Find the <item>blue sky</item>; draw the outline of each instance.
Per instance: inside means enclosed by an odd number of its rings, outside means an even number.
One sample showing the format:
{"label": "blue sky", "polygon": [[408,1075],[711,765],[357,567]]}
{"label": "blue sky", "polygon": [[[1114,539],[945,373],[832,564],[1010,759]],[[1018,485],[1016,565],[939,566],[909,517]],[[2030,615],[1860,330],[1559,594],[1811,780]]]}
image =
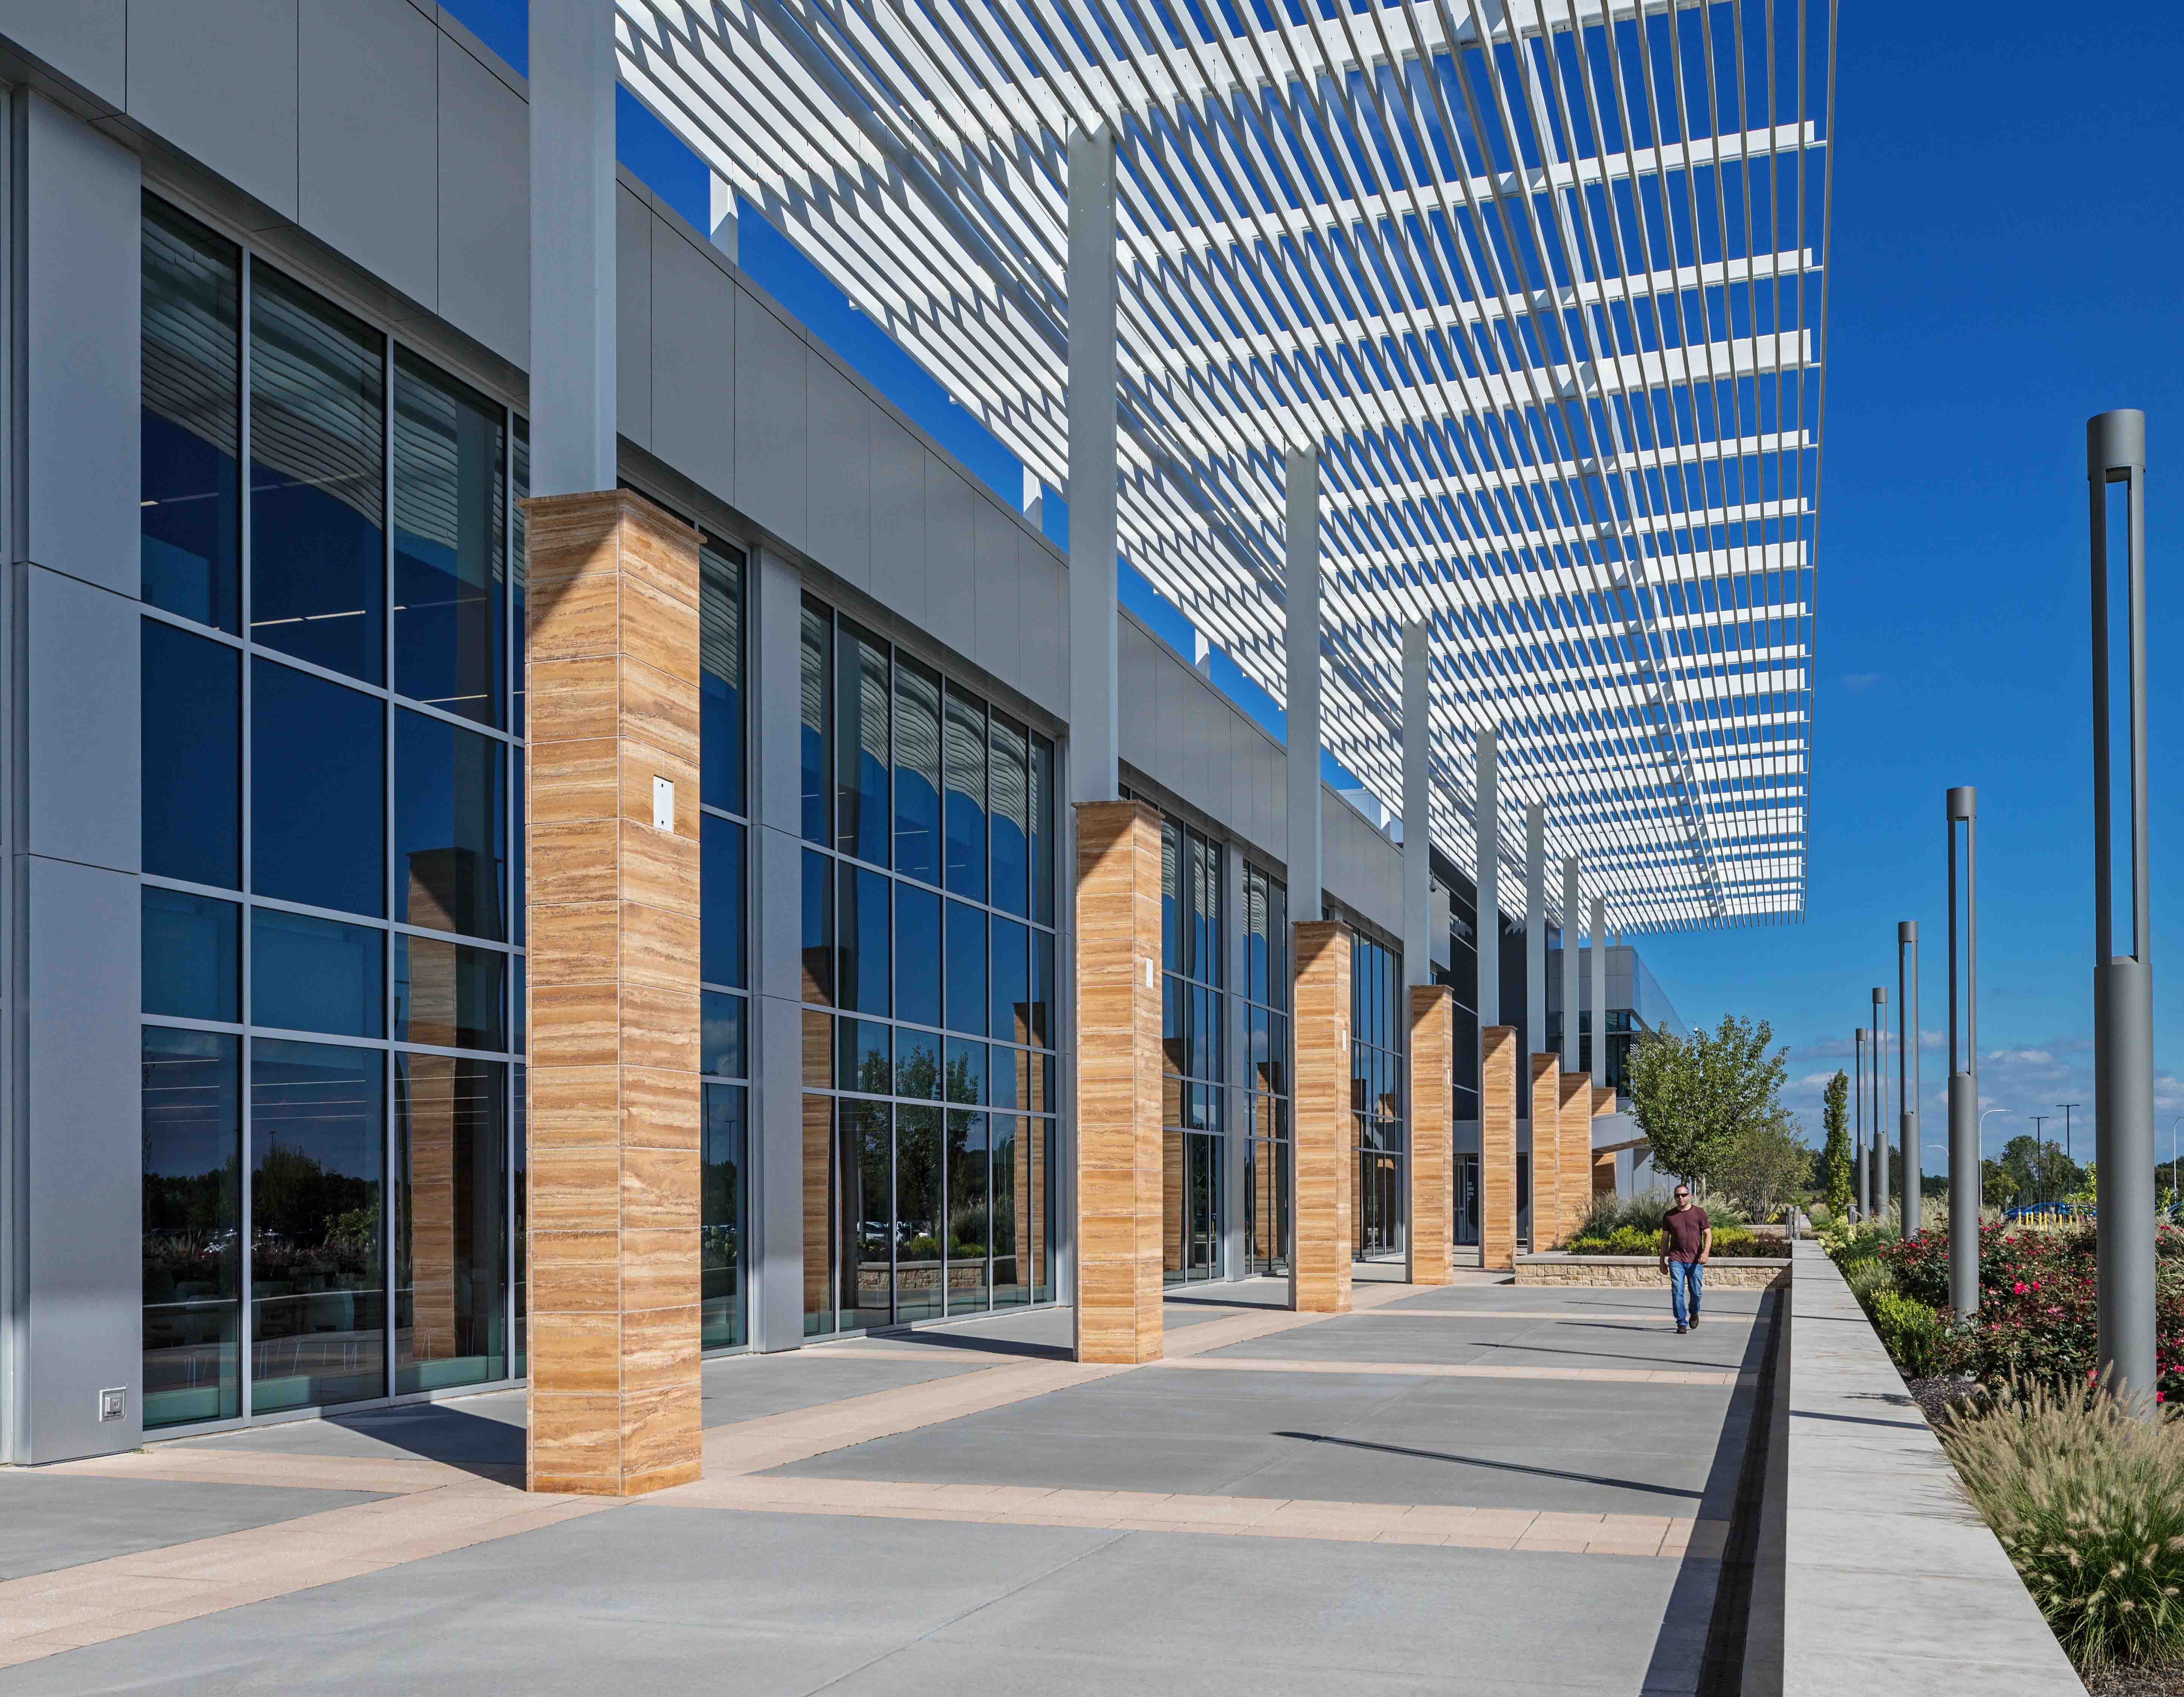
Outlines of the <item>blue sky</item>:
{"label": "blue sky", "polygon": [[[1982,1093],[1990,1151],[2064,1101],[2091,1102],[2092,918],[2089,639],[2083,420],[2104,408],[2135,405],[2150,416],[2149,647],[2155,1006],[2160,1153],[2184,1104],[2174,947],[2184,936],[2169,876],[2184,860],[2184,807],[2170,778],[2184,751],[2184,669],[2163,663],[2184,636],[2184,603],[2164,570],[2184,516],[2162,475],[2184,421],[2184,310],[2175,281],[2184,252],[2172,67],[2184,53],[2184,12],[2140,3],[2095,29],[2059,26],[2052,10],[2006,1],[1981,9],[1845,8],[1840,45],[1826,430],[1818,561],[1817,694],[1808,918],[1795,926],[1642,939],[1655,977],[1693,1024],[1732,1011],[1768,1019],[1790,1050],[1791,1098],[1816,1136],[1819,1086],[1847,1058],[1873,984],[1895,985],[1895,924],[1915,918],[1924,941],[1926,1141],[1942,1137],[1945,928],[1942,791],[1975,784],[1981,809]],[[1012,458],[760,220],[744,221],[743,265],[976,472],[1014,500],[1021,476]],[[619,142],[625,164],[702,228],[708,203],[705,170],[625,93]],[[456,0],[447,8],[520,69],[524,61],[524,0]],[[1123,598],[1185,647],[1190,628],[1138,583]],[[1272,708],[1217,654],[1216,675],[1265,716]]]}

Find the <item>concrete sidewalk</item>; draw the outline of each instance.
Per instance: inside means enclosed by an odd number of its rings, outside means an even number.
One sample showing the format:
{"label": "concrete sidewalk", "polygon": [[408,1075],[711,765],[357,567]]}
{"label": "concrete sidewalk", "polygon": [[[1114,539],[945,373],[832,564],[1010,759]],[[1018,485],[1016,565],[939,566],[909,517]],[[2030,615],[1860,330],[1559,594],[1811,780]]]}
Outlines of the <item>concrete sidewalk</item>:
{"label": "concrete sidewalk", "polygon": [[1316,1693],[1368,1679],[1390,1692],[1691,1693],[1704,1652],[1772,1296],[1722,1292],[1701,1331],[1682,1337],[1642,1291],[1518,1290],[1475,1276],[1441,1290],[1361,1283],[1357,1314],[1326,1319],[1287,1314],[1270,1280],[1175,1292],[1167,1360],[1140,1368],[1083,1367],[1067,1359],[1069,1315],[1054,1311],[707,1365],[705,1478],[633,1504],[526,1496],[515,1488],[522,1443],[519,1393],[234,1433],[0,1479],[0,1515],[26,1531],[0,1585],[0,1692],[587,1692],[665,1683],[745,1694]]}

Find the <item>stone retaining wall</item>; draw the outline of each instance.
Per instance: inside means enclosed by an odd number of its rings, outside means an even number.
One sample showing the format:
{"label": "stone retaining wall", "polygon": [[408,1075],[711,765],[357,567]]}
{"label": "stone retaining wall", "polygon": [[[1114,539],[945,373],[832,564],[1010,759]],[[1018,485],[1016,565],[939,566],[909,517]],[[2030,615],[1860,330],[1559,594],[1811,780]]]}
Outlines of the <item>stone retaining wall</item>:
{"label": "stone retaining wall", "polygon": [[[1636,1287],[1665,1288],[1667,1281],[1655,1257],[1581,1255],[1558,1252],[1537,1254],[1518,1254],[1515,1259],[1515,1282],[1520,1286]],[[1787,1287],[1791,1279],[1791,1262],[1786,1259],[1715,1259],[1707,1264],[1703,1282],[1707,1289],[1768,1290]]]}

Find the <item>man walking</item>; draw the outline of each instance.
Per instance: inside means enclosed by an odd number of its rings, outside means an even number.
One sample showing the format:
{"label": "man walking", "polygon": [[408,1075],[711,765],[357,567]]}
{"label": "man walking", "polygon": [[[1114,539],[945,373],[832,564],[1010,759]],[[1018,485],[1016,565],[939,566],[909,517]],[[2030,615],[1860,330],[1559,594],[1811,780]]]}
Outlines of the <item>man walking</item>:
{"label": "man walking", "polygon": [[1693,1204],[1688,1186],[1679,1184],[1674,1191],[1673,1205],[1664,1214],[1662,1235],[1660,1268],[1670,1279],[1672,1307],[1679,1335],[1699,1324],[1703,1269],[1711,1250],[1711,1226],[1706,1210]]}

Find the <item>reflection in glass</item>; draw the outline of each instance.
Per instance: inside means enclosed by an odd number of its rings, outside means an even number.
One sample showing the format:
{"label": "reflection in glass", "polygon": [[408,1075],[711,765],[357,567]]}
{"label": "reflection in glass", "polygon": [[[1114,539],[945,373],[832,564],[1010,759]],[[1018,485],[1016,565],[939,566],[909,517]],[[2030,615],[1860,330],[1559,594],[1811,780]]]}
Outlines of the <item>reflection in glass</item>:
{"label": "reflection in glass", "polygon": [[987,1019],[987,913],[952,901],[947,906],[946,930],[945,1024],[952,1030],[983,1035]]}
{"label": "reflection in glass", "polygon": [[239,904],[147,885],[142,890],[142,1011],[148,1014],[230,1022],[240,1019]]}
{"label": "reflection in glass", "polygon": [[946,784],[944,817],[947,889],[953,893],[983,901],[987,895],[986,741],[983,706],[978,699],[950,684],[945,689],[944,746]]}
{"label": "reflection in glass", "polygon": [[506,623],[504,602],[504,434],[502,408],[402,350],[397,355],[394,394],[393,461],[395,687],[402,694],[488,725],[499,725]]}
{"label": "reflection in glass", "polygon": [[[810,1336],[833,1332],[848,1321],[837,1300],[838,1274],[854,1281],[854,1271],[841,1275],[832,1225],[851,1204],[849,1184],[838,1168],[835,1149],[833,1099],[821,1095],[805,1095],[801,1100],[801,1174],[804,1192],[802,1215],[802,1263],[805,1334]],[[844,1294],[838,1301],[845,1306],[850,1298]]]}
{"label": "reflection in glass", "polygon": [[991,807],[990,833],[993,906],[1022,916],[1028,911],[1028,790],[1027,731],[996,711],[991,715],[989,734]]}
{"label": "reflection in glass", "polygon": [[701,1072],[709,1075],[738,1079],[747,1077],[747,1004],[744,997],[723,992],[705,991],[701,994]]}
{"label": "reflection in glass", "polygon": [[895,1027],[895,1094],[921,1100],[940,1100],[943,1094],[943,1072],[940,1057],[942,1040],[937,1034],[906,1026]]}
{"label": "reflection in glass", "polygon": [[382,1234],[385,1108],[382,1051],[259,1038],[254,1045],[251,1069],[251,1311],[253,1413],[335,1404],[386,1395],[386,1312]]}
{"label": "reflection in glass", "polygon": [[700,815],[701,977],[705,982],[740,988],[747,985],[745,831],[741,824],[708,813]]}
{"label": "reflection in glass", "polygon": [[1024,1280],[1017,1240],[1019,1186],[1019,1129],[1023,1122],[1017,1116],[995,1114],[990,1117],[991,1169],[989,1192],[992,1300],[995,1307],[1023,1304],[1030,1300],[1029,1287]]}
{"label": "reflection in glass", "polygon": [[511,1066],[511,1240],[513,1274],[510,1376],[522,1377],[527,1371],[527,1068],[517,1062]]}
{"label": "reflection in glass", "polygon": [[395,935],[394,1039],[432,1047],[499,1050],[508,1047],[502,1013],[506,956],[496,951],[398,933]]}
{"label": "reflection in glass", "polygon": [[[515,650],[510,667],[511,728],[520,737],[525,733],[525,666],[526,629],[526,607],[524,578],[527,532],[523,504],[529,494],[529,449],[526,420],[516,416],[513,421],[510,476],[511,505],[510,584],[512,598],[511,623]],[[519,858],[517,889],[521,889]],[[520,807],[515,817],[522,818]]]}
{"label": "reflection in glass", "polygon": [[494,1381],[506,1376],[505,1218],[507,1205],[505,1068],[503,1063],[449,1057],[396,1053],[395,1393],[398,1394]]}
{"label": "reflection in glass", "polygon": [[1033,918],[1045,925],[1055,924],[1055,851],[1057,840],[1053,816],[1054,755],[1052,743],[1035,732],[1030,738],[1031,754],[1028,802],[1028,856],[1031,869]]}
{"label": "reflection in glass", "polygon": [[874,1021],[843,1019],[837,1022],[838,1052],[834,1083],[837,1088],[874,1095],[890,1094],[893,1075],[891,1027]]}
{"label": "reflection in glass", "polygon": [[900,873],[936,885],[941,881],[940,685],[937,674],[905,656],[897,654],[894,675],[894,865]]}
{"label": "reflection in glass", "polygon": [[807,850],[803,854],[801,888],[801,924],[802,1000],[827,1007],[834,1004],[835,984],[833,954],[834,922],[833,862],[824,856]]}
{"label": "reflection in glass", "polygon": [[145,602],[234,634],[239,628],[240,479],[239,253],[234,246],[148,195],[144,201],[142,260],[141,583]]}
{"label": "reflection in glass", "polygon": [[840,890],[838,913],[838,1006],[883,1017],[889,1013],[891,981],[889,896],[891,882],[884,874],[861,869],[844,862],[840,864]]}
{"label": "reflection in glass", "polygon": [[832,687],[832,630],[830,616],[823,606],[806,600],[802,609],[800,695],[801,701],[800,765],[802,805],[802,834],[806,840],[824,844],[830,841],[831,795],[833,784],[828,733]]}
{"label": "reflection in glass", "polygon": [[747,1091],[741,1086],[709,1084],[704,1086],[704,1125],[701,1176],[701,1348],[712,1349],[738,1347],[749,1341],[743,1247]]}
{"label": "reflection in glass", "polygon": [[895,1317],[898,1324],[933,1317],[943,1311],[942,1209],[944,1199],[941,1165],[941,1109],[905,1106],[896,1111],[895,1154]]}
{"label": "reflection in glass", "polygon": [[251,1019],[258,1025],[372,1038],[384,1036],[382,931],[259,906],[252,909]]}
{"label": "reflection in glass", "polygon": [[945,1100],[958,1105],[983,1105],[987,1101],[989,1052],[987,1044],[951,1037],[946,1041]]}
{"label": "reflection in glass", "polygon": [[1056,1042],[1055,1012],[1056,1007],[1055,944],[1053,933],[1036,929],[1032,933],[1029,1041],[1043,1047],[1054,1047]]}
{"label": "reflection in glass", "polygon": [[912,885],[899,883],[895,888],[895,1018],[911,1022],[937,1026],[942,1024],[941,980],[942,974],[941,897]]}
{"label": "reflection in glass", "polygon": [[239,656],[234,649],[148,617],[142,627],[142,855],[145,872],[230,889],[241,885],[241,696]]}
{"label": "reflection in glass", "polygon": [[415,925],[504,940],[504,858],[508,812],[501,743],[437,718],[404,709],[397,713],[395,811],[395,917]]}
{"label": "reflection in glass", "polygon": [[252,637],[267,646],[376,684],[383,681],[384,554],[383,532],[384,413],[382,338],[353,316],[261,264],[253,266],[250,359]]}
{"label": "reflection in glass", "polygon": [[953,1314],[983,1310],[989,1305],[990,1276],[988,1257],[992,1238],[989,1189],[988,1114],[951,1110],[947,1114],[946,1197],[948,1213],[945,1242],[947,1312]]}
{"label": "reflection in glass", "polygon": [[991,968],[989,1030],[994,1036],[1020,1044],[1030,1041],[1031,1008],[1027,928],[1019,923],[995,917],[991,922]]}
{"label": "reflection in glass", "polygon": [[744,728],[742,705],[744,663],[745,557],[741,550],[707,537],[700,545],[700,633],[701,801],[738,815],[745,812]]}
{"label": "reflection in glass", "polygon": [[310,905],[377,916],[385,912],[383,827],[385,779],[383,709],[378,699],[261,658],[252,663],[252,879],[256,892]]}
{"label": "reflection in glass", "polygon": [[240,1411],[239,1320],[242,1207],[240,1037],[146,1026],[142,1046],[142,1225],[143,1369],[142,1411],[144,1428],[235,1417]]}
{"label": "reflection in glass", "polygon": [[838,1103],[841,1136],[843,1277],[841,1325],[846,1330],[888,1326],[894,1317],[892,1111],[887,1104],[844,1099]]}
{"label": "reflection in glass", "polygon": [[837,755],[835,846],[841,852],[882,866],[888,863],[889,832],[888,782],[889,755],[889,686],[887,650],[878,640],[844,619],[838,625],[836,715],[833,732]]}

